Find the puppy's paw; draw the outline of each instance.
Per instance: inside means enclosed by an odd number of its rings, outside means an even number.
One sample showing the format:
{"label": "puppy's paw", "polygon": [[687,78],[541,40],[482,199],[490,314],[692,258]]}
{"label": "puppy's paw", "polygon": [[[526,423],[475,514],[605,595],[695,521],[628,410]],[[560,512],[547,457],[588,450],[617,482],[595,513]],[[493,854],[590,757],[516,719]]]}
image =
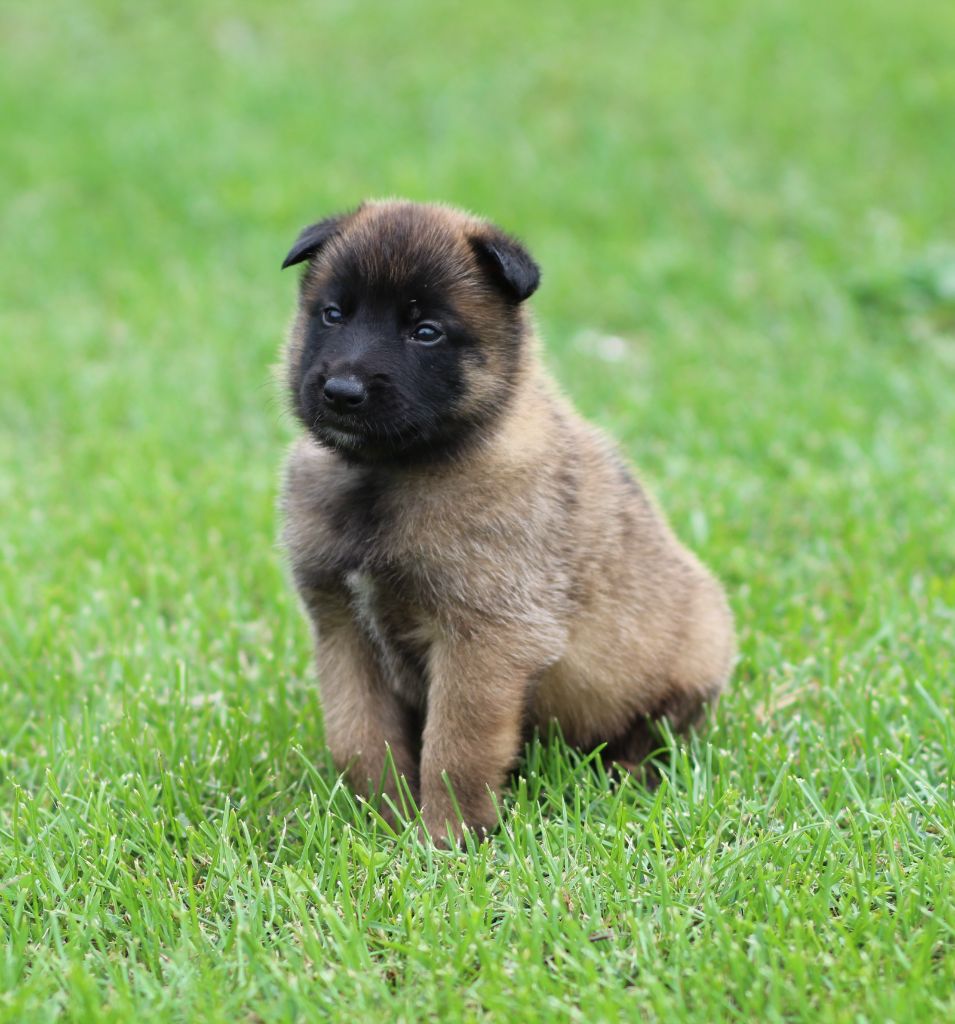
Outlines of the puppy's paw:
{"label": "puppy's paw", "polygon": [[497,826],[497,821],[490,825],[464,822],[456,818],[430,819],[427,815],[419,829],[419,838],[422,843],[433,845],[440,849],[462,849],[469,843],[478,844],[486,841]]}

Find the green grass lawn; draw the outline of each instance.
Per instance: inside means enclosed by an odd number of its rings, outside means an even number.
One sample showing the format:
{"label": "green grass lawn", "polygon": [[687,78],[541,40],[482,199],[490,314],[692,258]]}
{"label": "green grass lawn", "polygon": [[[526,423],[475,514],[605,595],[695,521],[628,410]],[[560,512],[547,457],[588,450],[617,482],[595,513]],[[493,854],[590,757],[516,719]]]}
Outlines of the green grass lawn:
{"label": "green grass lawn", "polygon": [[[169,3],[3,2],[0,23],[0,1021],[251,1022],[350,1020],[932,1021],[955,1018],[955,64],[955,4],[780,0],[579,3]],[[307,629],[284,576],[275,513],[278,465],[294,429],[271,377],[296,287],[277,267],[301,224],[369,197],[393,194],[465,204],[520,234],[545,268],[535,306],[554,370],[581,409],[619,438],[685,537],[726,581],[739,626],[741,663],[708,733],[677,744],[660,790],[609,782],[592,763],[557,745],[532,748],[502,806],[503,827],[489,843],[461,852],[434,851],[376,825],[337,780],[325,753]]]}

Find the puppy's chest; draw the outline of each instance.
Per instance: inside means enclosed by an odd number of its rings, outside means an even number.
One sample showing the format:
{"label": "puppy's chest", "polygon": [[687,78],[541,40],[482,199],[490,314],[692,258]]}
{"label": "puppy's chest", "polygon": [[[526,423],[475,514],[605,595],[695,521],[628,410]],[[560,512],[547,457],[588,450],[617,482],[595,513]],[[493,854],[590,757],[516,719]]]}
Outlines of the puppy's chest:
{"label": "puppy's chest", "polygon": [[448,561],[456,567],[455,545],[447,543],[447,531],[439,530],[440,538],[436,543],[434,521],[423,513],[415,500],[372,474],[325,497],[314,519],[314,548],[320,569],[333,585],[344,583],[359,603],[396,609],[408,604],[412,605],[449,587]]}
{"label": "puppy's chest", "polygon": [[434,620],[402,585],[396,585],[394,579],[367,569],[353,569],[345,573],[344,580],[354,614],[362,630],[373,644],[387,680],[391,686],[412,704],[424,705],[427,692],[427,656],[435,633]]}

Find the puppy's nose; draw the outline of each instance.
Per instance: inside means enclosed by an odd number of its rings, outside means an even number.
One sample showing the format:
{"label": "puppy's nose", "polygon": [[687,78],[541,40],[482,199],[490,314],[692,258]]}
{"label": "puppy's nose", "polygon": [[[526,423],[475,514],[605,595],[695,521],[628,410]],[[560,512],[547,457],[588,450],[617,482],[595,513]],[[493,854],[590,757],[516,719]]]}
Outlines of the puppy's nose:
{"label": "puppy's nose", "polygon": [[327,404],[337,411],[349,411],[357,408],[365,401],[367,394],[364,384],[354,376],[347,377],[331,377],[326,380],[323,389],[324,398]]}

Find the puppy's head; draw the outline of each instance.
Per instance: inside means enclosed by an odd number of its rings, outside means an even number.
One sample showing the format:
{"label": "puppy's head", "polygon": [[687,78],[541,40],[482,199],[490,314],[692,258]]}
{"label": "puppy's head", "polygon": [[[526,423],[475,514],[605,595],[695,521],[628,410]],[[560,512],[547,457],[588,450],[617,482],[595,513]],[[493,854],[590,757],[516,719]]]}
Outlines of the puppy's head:
{"label": "puppy's head", "polygon": [[319,442],[358,462],[406,462],[447,456],[489,427],[508,405],[521,379],[529,328],[521,304],[538,288],[539,268],[519,243],[488,223],[447,207],[389,201],[364,204],[353,212],[324,220],[302,230],[282,267],[307,262],[288,349],[288,381],[296,414]]}

